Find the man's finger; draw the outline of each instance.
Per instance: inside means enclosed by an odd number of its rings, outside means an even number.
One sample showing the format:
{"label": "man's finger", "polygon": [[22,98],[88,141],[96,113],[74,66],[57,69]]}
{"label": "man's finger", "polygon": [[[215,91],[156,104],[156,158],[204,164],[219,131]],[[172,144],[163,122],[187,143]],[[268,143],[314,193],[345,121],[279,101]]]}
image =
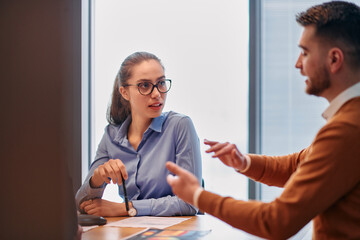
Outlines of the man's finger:
{"label": "man's finger", "polygon": [[167,161],[166,166],[168,170],[176,175],[180,176],[186,173],[186,171],[174,163],[172,162],[168,162]]}
{"label": "man's finger", "polygon": [[204,144],[209,145],[211,146],[217,144],[215,143],[219,143],[216,141],[212,141],[205,139],[204,140]]}
{"label": "man's finger", "polygon": [[231,153],[232,149],[234,149],[233,145],[231,144],[226,145],[222,146],[222,148],[218,148],[220,149],[211,157],[220,157],[226,154],[227,154]]}
{"label": "man's finger", "polygon": [[224,148],[230,144],[227,142],[225,143],[216,143],[216,144],[211,146],[210,148],[205,151],[205,152],[209,153],[214,152],[216,152]]}

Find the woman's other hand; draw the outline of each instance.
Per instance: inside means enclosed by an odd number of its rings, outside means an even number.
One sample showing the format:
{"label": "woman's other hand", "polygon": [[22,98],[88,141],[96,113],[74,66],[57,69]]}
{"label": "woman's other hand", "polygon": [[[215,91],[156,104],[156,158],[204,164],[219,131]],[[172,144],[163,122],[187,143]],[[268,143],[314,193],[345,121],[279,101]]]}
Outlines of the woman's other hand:
{"label": "woman's other hand", "polygon": [[128,214],[126,210],[126,208],[125,203],[117,203],[102,199],[92,199],[85,201],[80,204],[80,209],[86,213],[92,215],[107,217],[127,216]]}
{"label": "woman's other hand", "polygon": [[121,160],[119,159],[111,159],[102,165],[101,165],[96,169],[95,170],[93,175],[91,178],[90,182],[92,187],[100,187],[105,182],[109,184],[111,181],[115,184],[116,183],[119,185],[123,184],[122,183],[122,179],[121,175],[123,176],[125,180],[129,177],[128,176],[125,166]]}

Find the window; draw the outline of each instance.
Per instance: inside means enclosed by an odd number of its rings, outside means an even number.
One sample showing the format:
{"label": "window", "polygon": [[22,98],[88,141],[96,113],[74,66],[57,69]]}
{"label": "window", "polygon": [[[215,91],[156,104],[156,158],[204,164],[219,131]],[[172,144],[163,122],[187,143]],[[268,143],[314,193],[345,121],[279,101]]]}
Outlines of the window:
{"label": "window", "polygon": [[[202,142],[204,138],[235,143],[245,152],[247,151],[248,127],[248,34],[249,30],[248,11],[248,2],[235,0],[224,1],[214,0],[193,1],[189,0],[168,1],[164,0],[143,0],[127,1],[109,0],[107,1],[94,1],[92,12],[92,58],[91,117],[91,161],[93,160],[97,146],[103,134],[106,124],[106,109],[110,100],[112,88],[115,76],[123,60],[130,54],[136,51],[146,51],[154,53],[161,59],[166,69],[166,76],[173,80],[173,86],[168,94],[165,111],[173,110],[190,116],[193,121],[201,142],[202,149],[203,175],[205,182],[205,188],[223,195],[227,195],[246,200],[248,195],[247,184],[247,178],[236,173],[222,164],[218,159],[213,159],[205,151],[206,147]],[[117,197],[114,189],[106,192],[104,197],[115,201]]]}
{"label": "window", "polygon": [[[310,145],[316,133],[325,122],[321,115],[329,103],[324,99],[305,94],[305,77],[301,76],[300,71],[294,67],[300,52],[298,45],[302,31],[302,27],[297,24],[295,18],[296,14],[316,4],[322,3],[322,1],[311,1],[301,2],[295,1],[262,1],[262,6],[261,24],[262,28],[261,37],[261,48],[262,52],[261,63],[261,86],[262,108],[261,117],[261,153],[269,155],[282,155],[297,152]],[[264,201],[270,201],[282,191],[274,187],[268,187],[264,185],[261,188],[261,199]]]}

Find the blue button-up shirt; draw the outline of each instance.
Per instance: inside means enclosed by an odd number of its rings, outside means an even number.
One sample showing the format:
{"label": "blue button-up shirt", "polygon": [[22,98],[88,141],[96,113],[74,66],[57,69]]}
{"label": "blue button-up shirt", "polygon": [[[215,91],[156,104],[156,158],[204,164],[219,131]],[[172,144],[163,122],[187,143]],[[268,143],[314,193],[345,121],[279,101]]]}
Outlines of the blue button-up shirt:
{"label": "blue button-up shirt", "polygon": [[[128,175],[126,182],[127,193],[129,199],[137,210],[137,216],[147,215],[160,216],[189,215],[196,215],[197,209],[191,205],[186,203],[173,194],[171,188],[167,183],[166,178],[169,173],[165,166],[166,161],[171,161],[188,170],[194,174],[200,182],[202,178],[201,165],[201,158],[199,140],[192,122],[190,118],[184,115],[173,112],[166,112],[153,119],[149,127],[144,133],[137,150],[135,150],[128,140],[127,135],[129,126],[131,122],[131,117],[129,116],[122,125],[108,125],[98,148],[95,159],[91,166],[84,183],[78,191],[76,195],[77,207],[84,200],[103,197],[102,196],[106,184],[98,188],[92,188],[89,183],[91,177],[98,166],[103,164],[110,159],[120,159],[125,165]],[[119,195],[124,198],[123,188],[119,185]]]}

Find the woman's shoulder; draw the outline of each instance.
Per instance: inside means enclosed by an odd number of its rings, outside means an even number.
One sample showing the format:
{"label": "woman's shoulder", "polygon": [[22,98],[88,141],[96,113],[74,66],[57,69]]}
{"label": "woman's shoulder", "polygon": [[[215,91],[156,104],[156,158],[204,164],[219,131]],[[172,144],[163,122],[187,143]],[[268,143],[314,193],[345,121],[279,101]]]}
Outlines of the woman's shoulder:
{"label": "woman's shoulder", "polygon": [[184,114],[172,111],[167,112],[165,113],[167,117],[168,120],[173,121],[181,121],[183,119],[190,119],[190,117]]}
{"label": "woman's shoulder", "polygon": [[165,114],[167,114],[166,121],[168,125],[180,126],[187,125],[191,125],[193,124],[191,118],[188,116],[184,114],[172,111],[170,111]]}
{"label": "woman's shoulder", "polygon": [[108,124],[105,128],[105,135],[106,135],[112,140],[113,140],[118,136],[121,125]]}
{"label": "woman's shoulder", "polygon": [[194,132],[196,136],[196,132],[194,124],[192,120],[189,116],[186,115],[181,113],[171,111],[171,112],[168,113],[168,116],[165,122],[164,127],[168,133],[169,132],[176,134],[174,135],[176,136],[183,136],[189,134],[194,134]]}
{"label": "woman's shoulder", "polygon": [[108,132],[116,132],[120,129],[121,125],[109,124],[105,127],[105,130]]}

